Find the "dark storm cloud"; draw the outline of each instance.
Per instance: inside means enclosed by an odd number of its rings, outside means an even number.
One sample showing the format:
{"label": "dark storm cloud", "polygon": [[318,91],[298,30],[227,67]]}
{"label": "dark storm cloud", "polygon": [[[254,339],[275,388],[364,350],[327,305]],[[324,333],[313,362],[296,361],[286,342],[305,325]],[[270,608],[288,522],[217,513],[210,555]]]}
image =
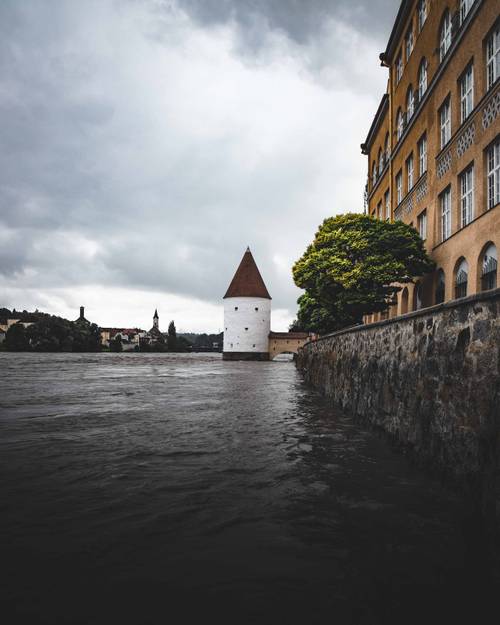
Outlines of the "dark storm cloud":
{"label": "dark storm cloud", "polygon": [[268,30],[280,30],[295,42],[302,45],[321,35],[327,21],[331,19],[344,21],[361,31],[382,38],[387,35],[399,4],[398,0],[178,0],[179,4],[192,16],[202,24],[214,25],[230,21],[238,23],[240,35],[246,46],[253,49],[262,45]]}

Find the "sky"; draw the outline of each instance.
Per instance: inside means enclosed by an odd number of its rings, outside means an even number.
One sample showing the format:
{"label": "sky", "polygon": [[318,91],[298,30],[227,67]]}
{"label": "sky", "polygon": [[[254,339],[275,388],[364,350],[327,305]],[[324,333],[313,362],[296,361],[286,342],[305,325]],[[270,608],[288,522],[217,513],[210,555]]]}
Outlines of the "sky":
{"label": "sky", "polygon": [[222,298],[247,246],[251,249],[273,299],[272,329],[285,331],[295,315],[299,291],[292,282],[291,267],[312,240],[319,224],[328,216],[351,211],[362,212],[367,163],[359,151],[388,80],[386,70],[380,67],[378,56],[385,47],[399,4],[399,0],[48,0],[0,0],[0,307],[43,311],[73,319],[84,304],[86,318],[103,326],[151,328],[153,311],[157,307],[162,331],[173,318],[179,331],[216,332],[223,328]]}

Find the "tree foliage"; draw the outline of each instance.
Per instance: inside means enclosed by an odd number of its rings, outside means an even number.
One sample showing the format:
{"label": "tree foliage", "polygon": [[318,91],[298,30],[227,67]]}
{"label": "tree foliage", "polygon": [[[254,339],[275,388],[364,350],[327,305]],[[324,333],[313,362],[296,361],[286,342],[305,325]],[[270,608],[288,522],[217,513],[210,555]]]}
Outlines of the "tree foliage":
{"label": "tree foliage", "polygon": [[20,323],[12,325],[6,335],[5,348],[9,351],[25,351],[30,350],[44,352],[72,351],[77,352],[100,351],[100,331],[96,324],[72,322],[57,316],[41,315],[36,322],[26,328]]}
{"label": "tree foliage", "polygon": [[26,330],[22,323],[15,323],[9,327],[6,333],[5,340],[5,349],[9,351],[25,351],[29,349],[29,342],[26,334]]}
{"label": "tree foliage", "polygon": [[173,352],[177,351],[177,336],[175,324],[172,319],[168,327],[168,331],[167,342],[168,350]]}
{"label": "tree foliage", "polygon": [[402,288],[395,283],[410,283],[414,278],[433,270],[435,264],[428,257],[422,240],[414,228],[400,221],[392,223],[361,214],[347,214],[325,219],[306,251],[293,267],[293,275],[296,285],[306,291],[298,300],[299,308],[297,317],[298,325],[302,329],[325,333],[361,322],[364,315],[385,310],[394,300],[396,293]]}

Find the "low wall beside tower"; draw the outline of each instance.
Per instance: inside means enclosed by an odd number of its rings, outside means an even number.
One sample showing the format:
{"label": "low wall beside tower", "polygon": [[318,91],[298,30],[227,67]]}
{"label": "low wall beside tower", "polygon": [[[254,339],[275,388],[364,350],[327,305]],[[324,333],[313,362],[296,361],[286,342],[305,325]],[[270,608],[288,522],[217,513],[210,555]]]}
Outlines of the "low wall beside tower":
{"label": "low wall beside tower", "polygon": [[481,483],[496,472],[499,444],[500,396],[500,288],[370,325],[357,327],[332,334],[307,344],[298,352],[297,365],[308,382],[332,398],[332,402],[356,417],[381,428],[423,462],[462,482],[479,476]]}

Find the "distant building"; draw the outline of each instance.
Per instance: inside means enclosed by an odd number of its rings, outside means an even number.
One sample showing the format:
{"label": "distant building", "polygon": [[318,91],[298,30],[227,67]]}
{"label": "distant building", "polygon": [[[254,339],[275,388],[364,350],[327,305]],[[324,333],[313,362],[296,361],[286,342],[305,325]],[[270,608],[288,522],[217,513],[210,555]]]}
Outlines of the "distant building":
{"label": "distant building", "polygon": [[84,306],[80,306],[80,311],[79,318],[75,321],[76,323],[85,324],[90,324],[90,322],[85,318],[84,311]]}
{"label": "distant building", "polygon": [[159,324],[159,316],[156,308],[153,317],[153,324],[152,328],[141,337],[141,343],[150,346],[154,346],[160,344],[166,343],[166,336],[160,331]]}
{"label": "distant building", "polygon": [[110,341],[120,337],[123,351],[136,351],[139,349],[142,338],[146,336],[146,332],[138,328],[111,328],[107,327],[105,328],[100,328],[101,345],[105,347],[109,347]]}
{"label": "distant building", "polygon": [[385,51],[379,57],[389,72],[388,84],[365,141],[361,147],[368,160],[368,180],[366,190],[367,210],[370,215],[385,220],[401,220],[417,229],[437,267],[435,272],[403,287],[395,303],[387,312],[369,316],[369,322],[494,288],[498,285],[497,266],[500,230],[500,24],[498,0],[402,0]]}

